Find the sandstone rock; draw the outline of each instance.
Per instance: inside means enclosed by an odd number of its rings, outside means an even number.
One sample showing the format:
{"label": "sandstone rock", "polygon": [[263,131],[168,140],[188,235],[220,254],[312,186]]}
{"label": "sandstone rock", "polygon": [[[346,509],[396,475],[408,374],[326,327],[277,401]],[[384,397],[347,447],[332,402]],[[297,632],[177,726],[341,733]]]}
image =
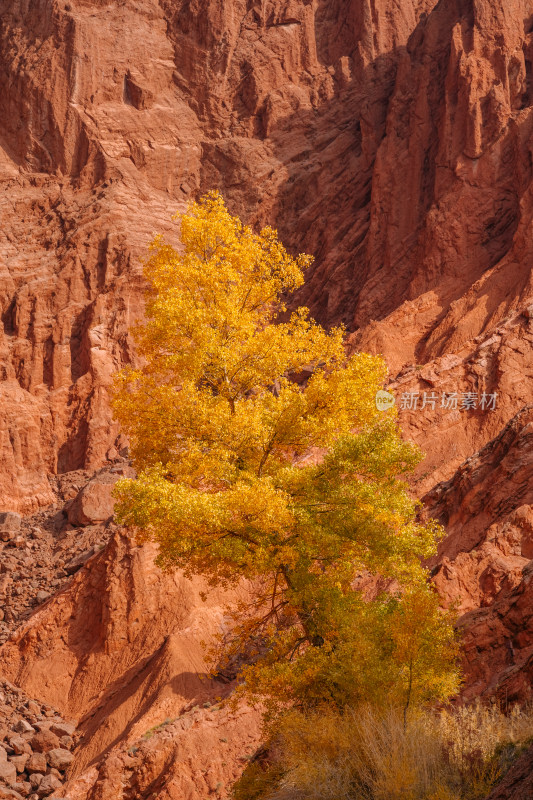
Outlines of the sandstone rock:
{"label": "sandstone rock", "polygon": [[9,743],[14,750],[15,754],[19,755],[30,752],[30,747],[26,739],[25,739],[20,736],[9,736]]}
{"label": "sandstone rock", "polygon": [[20,514],[13,512],[0,512],[0,533],[8,532],[11,533],[15,533],[20,530],[21,522],[21,518]]}
{"label": "sandstone rock", "polygon": [[37,789],[37,793],[40,798],[45,797],[60,789],[62,785],[60,780],[53,774],[49,774],[44,776],[40,782]]}
{"label": "sandstone rock", "polygon": [[75,724],[64,721],[54,721],[50,727],[51,732],[55,734],[59,737],[63,737],[65,736],[72,737],[76,729]]}
{"label": "sandstone rock", "polygon": [[533,548],[533,405],[518,414],[497,437],[463,465],[449,481],[437,485],[425,498],[426,514],[439,519],[446,525],[447,535],[439,546],[439,556],[432,561],[434,581],[444,602],[456,604],[463,615],[459,621],[463,636],[465,684],[463,694],[467,698],[498,695],[504,703],[529,701],[531,694],[531,652],[533,645],[532,553]]}
{"label": "sandstone rock", "polygon": [[[39,612],[42,639],[30,619],[0,651],[0,670],[21,683],[28,694],[44,694],[66,716],[85,719],[82,733],[88,746],[76,752],[74,781],[94,758],[111,744],[131,714],[136,714],[150,684],[154,699],[150,714],[158,713],[158,718],[177,717],[190,701],[191,693],[211,700],[221,692],[220,683],[195,677],[203,671],[205,652],[193,631],[199,631],[204,639],[218,632],[225,604],[233,593],[212,588],[205,604],[197,600],[204,584],[199,578],[191,582],[178,573],[166,575],[154,567],[155,547],[139,547],[121,531],[116,531],[106,549],[92,559],[85,570],[76,574],[71,583],[58,597]],[[233,721],[215,709],[203,709],[209,720],[189,747],[202,749],[209,764],[211,749],[220,737],[220,730],[230,725],[233,753],[242,755],[242,735],[257,743],[260,735],[260,714],[248,710]],[[176,753],[176,774],[183,770],[179,791],[183,793],[192,773],[186,763],[192,752],[184,739],[190,732],[183,721],[179,741],[166,743],[149,771],[152,779]],[[120,703],[115,695],[113,711],[108,704],[103,675],[116,686],[121,684]],[[73,733],[73,726],[52,722],[50,732]],[[141,716],[136,723],[139,737],[154,723]],[[233,757],[228,757],[226,767],[221,769],[228,782],[234,770]],[[109,797],[117,796],[118,773],[113,772]],[[39,738],[47,732],[41,731],[30,739],[34,749],[50,750],[39,745]],[[104,631],[108,643],[103,650],[100,644]],[[175,675],[185,675],[184,682],[176,682]],[[92,642],[90,654],[86,648],[86,642]],[[124,647],[125,636],[129,647]]]}
{"label": "sandstone rock", "polygon": [[58,770],[63,771],[72,763],[74,757],[68,750],[61,748],[55,748],[48,752],[47,756],[50,766]]}
{"label": "sandstone rock", "polygon": [[43,590],[41,590],[37,592],[36,597],[36,601],[40,604],[46,601],[51,595],[51,593]]}
{"label": "sandstone rock", "polygon": [[28,761],[26,765],[26,769],[28,773],[45,773],[47,769],[47,758],[44,752],[35,752],[30,756]]}
{"label": "sandstone rock", "polygon": [[15,765],[9,761],[0,761],[0,779],[4,780],[7,784],[14,783],[16,779],[17,771]]}
{"label": "sandstone rock", "polygon": [[44,777],[44,774],[40,773],[32,773],[29,777],[29,781],[33,790],[36,792]]}
{"label": "sandstone rock", "polygon": [[94,553],[94,548],[92,547],[79,554],[74,557],[64,565],[64,571],[67,575],[71,575],[78,571],[88,560]]}
{"label": "sandstone rock", "polygon": [[[14,0],[3,9],[0,42],[1,195],[0,261],[4,264],[0,366],[3,437],[0,446],[0,502],[26,512],[56,500],[47,474],[82,467],[98,470],[106,456],[127,453],[112,419],[108,401],[111,372],[134,355],[126,327],[141,313],[143,285],[136,266],[153,229],[177,236],[168,214],[202,189],[220,185],[233,209],[255,224],[274,223],[291,249],[312,252],[317,260],[295,302],[306,302],[317,319],[331,324],[343,319],[354,333],[351,346],[385,354],[392,375],[416,363],[425,369],[400,378],[400,391],[497,389],[502,402],[493,416],[401,409],[402,424],[429,455],[417,474],[416,492],[451,478],[467,457],[492,441],[532,395],[531,318],[531,47],[528,3],[437,3],[431,0],[361,3],[271,3],[268,8],[252,3],[111,3],[25,4]],[[174,640],[174,611],[148,565],[115,572],[96,557],[89,567],[93,587],[80,583],[49,612],[50,629],[24,627],[0,658],[41,696],[93,710],[109,686],[122,675],[124,704],[111,710],[108,730],[101,730],[106,708],[88,717],[85,764],[123,731],[140,705],[127,676],[133,664],[148,664],[161,679],[154,693],[163,707],[171,664],[183,662],[193,675],[202,659],[196,639]],[[525,656],[530,640],[529,594],[522,571],[533,547],[526,528],[505,513],[506,502],[528,504],[505,469],[491,464],[492,487],[482,473],[465,467],[434,507],[448,515],[449,537],[435,578],[444,597],[459,596],[468,622],[470,683],[473,692],[499,688],[509,678],[517,695],[525,691],[530,665]],[[101,773],[110,798],[121,792],[127,759],[112,756]],[[84,521],[108,512],[112,503],[88,492],[71,514]],[[174,775],[177,797],[206,793],[182,762]],[[519,456],[521,434],[505,455],[526,494],[528,462]],[[171,581],[169,590],[184,617],[190,614],[197,629],[215,624],[216,610],[206,623],[187,594],[186,613]],[[124,594],[144,584],[144,597],[153,590],[161,603],[150,614]],[[214,745],[208,727],[183,740],[184,753]],[[167,768],[154,748],[146,781]],[[77,610],[89,608],[91,639]],[[33,634],[45,637],[51,660],[37,646]],[[19,607],[5,611],[9,626],[22,611]],[[57,641],[65,628],[75,642]],[[16,647],[31,655],[25,664]],[[132,647],[131,661],[120,654]]]}
{"label": "sandstone rock", "polygon": [[488,796],[486,800],[529,800],[533,795],[533,748],[529,747],[517,760],[511,767],[509,771]]}
{"label": "sandstone rock", "polygon": [[0,540],[6,542],[15,539],[20,528],[21,518],[19,514],[11,512],[0,512]]}
{"label": "sandstone rock", "polygon": [[61,747],[68,750],[72,749],[74,742],[73,737],[68,735],[64,735],[60,737],[60,743]]}
{"label": "sandstone rock", "polygon": [[58,747],[59,739],[57,735],[50,730],[44,729],[35,734],[30,740],[31,749],[38,753],[44,753],[50,750]]}
{"label": "sandstone rock", "polygon": [[[29,754],[24,754],[16,756],[11,756],[10,759],[11,763],[15,765],[18,774],[22,774],[27,767],[28,762],[30,758]],[[45,767],[46,770],[46,764]]]}
{"label": "sandstone rock", "polygon": [[33,727],[24,719],[20,719],[15,726],[14,730],[21,734],[34,733],[35,731]]}
{"label": "sandstone rock", "polygon": [[21,800],[25,796],[14,789],[8,789],[4,787],[0,786],[0,800]]}
{"label": "sandstone rock", "polygon": [[116,480],[113,476],[107,475],[95,479],[82,489],[73,501],[68,505],[67,512],[69,521],[74,525],[89,525],[107,520],[112,517],[114,509],[114,500],[112,496],[113,485]]}

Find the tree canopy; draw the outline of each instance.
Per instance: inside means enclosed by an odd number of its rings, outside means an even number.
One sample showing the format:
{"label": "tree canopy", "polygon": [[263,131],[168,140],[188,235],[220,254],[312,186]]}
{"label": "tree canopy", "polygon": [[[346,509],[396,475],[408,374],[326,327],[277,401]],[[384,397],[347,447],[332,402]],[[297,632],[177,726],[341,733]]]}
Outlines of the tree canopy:
{"label": "tree canopy", "polygon": [[457,686],[454,638],[450,618],[441,612],[421,562],[433,554],[441,529],[433,522],[421,524],[403,478],[421,458],[417,448],[401,439],[394,410],[378,411],[374,398],[387,377],[383,359],[360,352],[347,357],[342,326],[326,332],[303,307],[288,315],[283,298],[302,284],[310,256],[290,257],[271,227],[256,233],[229,213],[220,195],[210,191],[180,217],[181,247],[178,251],[158,236],[143,269],[149,286],[145,321],[135,332],[141,366],[124,369],[116,378],[114,411],[129,439],[138,479],[119,482],[118,519],[136,530],[141,539],[159,542],[161,566],[206,575],[213,584],[248,579],[253,590],[250,602],[237,608],[234,635],[224,646],[226,659],[246,651],[248,665],[242,668],[245,689],[279,703],[352,705],[362,701],[403,703],[448,696]]}

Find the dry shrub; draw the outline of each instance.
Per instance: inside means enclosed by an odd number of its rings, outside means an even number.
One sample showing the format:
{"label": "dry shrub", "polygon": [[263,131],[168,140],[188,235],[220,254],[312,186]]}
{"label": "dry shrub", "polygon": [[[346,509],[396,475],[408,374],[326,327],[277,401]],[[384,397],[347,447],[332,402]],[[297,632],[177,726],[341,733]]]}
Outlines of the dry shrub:
{"label": "dry shrub", "polygon": [[338,713],[327,709],[307,715],[297,712],[288,713],[280,724],[268,763],[250,765],[235,789],[236,800],[397,800],[477,800],[485,797],[510,764],[509,745],[515,753],[520,745],[533,737],[533,712],[529,709],[517,709],[505,716],[495,705],[488,708],[478,704],[440,712],[418,711],[412,713],[405,729],[400,711],[377,712],[370,707]]}
{"label": "dry shrub", "polygon": [[[438,737],[428,724],[428,716],[416,714],[412,716],[407,733],[404,729],[402,715],[392,710],[379,716],[368,707],[354,711],[348,711],[341,716],[335,713],[325,712],[309,717],[298,714],[289,715],[284,721],[281,732],[283,753],[286,771],[277,791],[269,796],[269,800],[368,800],[418,800],[444,788],[438,785],[438,774],[442,748]],[[442,800],[452,799],[441,792]]]}
{"label": "dry shrub", "polygon": [[533,740],[533,708],[529,706],[520,708],[517,704],[507,713],[503,713],[497,704],[484,705],[478,699],[472,704],[442,711],[436,718],[440,737],[457,785],[460,791],[457,797],[475,800],[479,797],[484,797],[505,773],[522,748]]}
{"label": "dry shrub", "polygon": [[456,708],[442,711],[438,716],[440,734],[453,761],[459,765],[466,765],[473,755],[477,754],[484,761],[488,761],[504,746],[509,744],[518,745],[533,738],[533,708],[515,705],[508,714],[503,713],[496,703],[484,706],[478,699],[475,703]]}

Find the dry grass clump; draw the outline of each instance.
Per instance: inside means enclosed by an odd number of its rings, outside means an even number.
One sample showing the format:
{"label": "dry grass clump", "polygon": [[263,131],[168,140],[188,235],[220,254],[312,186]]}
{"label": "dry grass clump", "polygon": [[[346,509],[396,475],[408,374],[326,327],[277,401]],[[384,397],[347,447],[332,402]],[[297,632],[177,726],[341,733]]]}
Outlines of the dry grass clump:
{"label": "dry grass clump", "polygon": [[268,762],[250,764],[235,789],[235,800],[372,800],[477,800],[485,797],[509,766],[519,747],[533,738],[533,710],[516,709],[506,716],[495,706],[487,707],[477,704],[440,712],[418,711],[412,713],[405,729],[400,711],[377,712],[370,707],[338,713],[328,710],[306,715],[295,711],[286,715],[272,744]]}
{"label": "dry grass clump", "polygon": [[508,714],[504,714],[496,703],[484,706],[479,700],[472,704],[442,711],[437,717],[441,736],[453,761],[460,766],[466,765],[473,754],[477,754],[485,761],[489,760],[505,745],[519,745],[533,738],[533,708],[514,705]]}

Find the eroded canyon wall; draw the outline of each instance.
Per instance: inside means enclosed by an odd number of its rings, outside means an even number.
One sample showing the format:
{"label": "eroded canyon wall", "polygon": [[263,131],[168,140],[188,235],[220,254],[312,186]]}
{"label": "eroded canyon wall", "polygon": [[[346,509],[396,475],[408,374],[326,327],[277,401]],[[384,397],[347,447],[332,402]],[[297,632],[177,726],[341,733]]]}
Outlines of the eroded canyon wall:
{"label": "eroded canyon wall", "polygon": [[[0,33],[0,134],[2,313],[1,504],[28,511],[51,500],[47,473],[100,465],[118,435],[107,408],[110,373],[133,355],[127,328],[142,311],[140,264],[153,231],[164,231],[175,242],[178,233],[169,216],[191,196],[214,186],[224,193],[232,209],[254,224],[272,222],[292,249],[313,253],[316,261],[296,302],[308,303],[317,319],[328,324],[342,321],[355,333],[355,345],[385,353],[394,376],[405,366],[424,363],[466,347],[511,314],[523,311],[531,297],[531,85],[533,3],[523,0],[500,6],[484,2],[409,0],[394,5],[374,0],[267,2],[42,2],[35,4],[14,0],[4,3]],[[484,444],[495,431],[475,431],[476,444]],[[521,402],[511,400],[508,419]]]}
{"label": "eroded canyon wall", "polygon": [[[494,410],[450,408],[428,403],[399,409],[402,427],[428,454],[415,475],[414,488],[449,531],[435,566],[435,580],[445,600],[459,599],[464,616],[468,692],[526,699],[532,668],[533,631],[529,611],[532,540],[531,409],[523,408],[533,400],[533,243],[533,0],[400,0],[138,0],[134,3],[81,0],[3,0],[0,29],[0,509],[32,512],[57,500],[61,476],[84,469],[88,474],[128,453],[108,407],[112,372],[135,357],[128,329],[142,314],[142,261],[154,231],[179,240],[171,214],[207,188],[220,188],[232,210],[254,225],[274,224],[290,250],[311,252],[316,261],[294,303],[307,303],[320,323],[347,325],[350,346],[385,354],[395,396],[449,392],[498,393]],[[235,775],[240,751],[259,740],[258,717],[247,710],[236,723],[211,706],[187,709],[190,698],[213,701],[219,688],[196,682],[204,666],[196,637],[200,626],[215,632],[222,613],[215,595],[206,609],[195,607],[195,588],[181,579],[154,575],[151,559],[118,535],[2,647],[1,667],[10,678],[79,721],[85,738],[77,756],[69,796],[85,799],[152,796],[201,798]],[[171,726],[145,741],[141,731],[177,714]],[[228,750],[211,773],[204,756],[218,747]],[[153,600],[162,613],[150,631]],[[92,627],[76,611],[81,606],[91,611]],[[177,686],[173,674],[191,674]]]}

